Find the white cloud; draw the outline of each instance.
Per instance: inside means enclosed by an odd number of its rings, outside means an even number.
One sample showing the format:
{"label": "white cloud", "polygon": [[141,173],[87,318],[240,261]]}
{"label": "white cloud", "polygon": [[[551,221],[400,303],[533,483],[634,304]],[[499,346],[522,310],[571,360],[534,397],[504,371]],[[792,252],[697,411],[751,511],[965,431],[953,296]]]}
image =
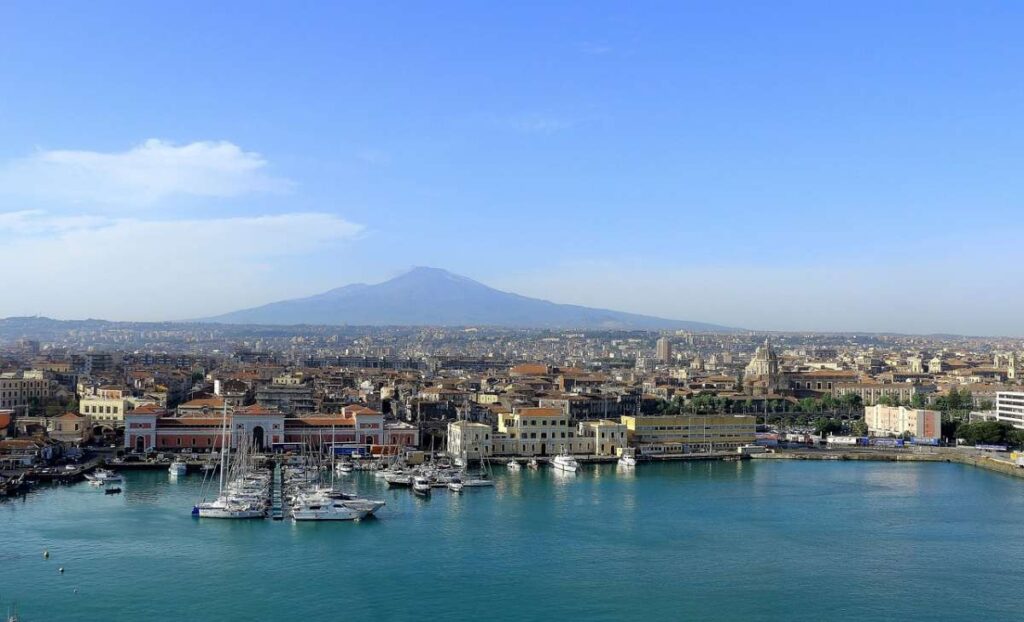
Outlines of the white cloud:
{"label": "white cloud", "polygon": [[110,206],[141,206],[154,205],[167,198],[185,196],[227,198],[255,193],[283,191],[289,187],[289,181],[269,176],[266,171],[267,162],[259,153],[245,151],[231,142],[204,141],[181,145],[155,139],[151,139],[126,151],[109,153],[77,150],[42,150],[22,159],[15,160],[0,169],[0,194],[79,204]]}
{"label": "white cloud", "polygon": [[0,240],[5,256],[15,259],[15,268],[5,273],[4,296],[0,296],[0,316],[38,313],[59,317],[95,317],[111,319],[175,319],[202,316],[265,302],[268,297],[306,294],[310,285],[290,263],[297,259],[307,260],[319,253],[343,254],[345,243],[360,237],[363,227],[328,213],[296,213],[262,216],[182,220],[108,219],[82,216],[77,224],[70,218],[54,217],[35,210],[0,214]]}

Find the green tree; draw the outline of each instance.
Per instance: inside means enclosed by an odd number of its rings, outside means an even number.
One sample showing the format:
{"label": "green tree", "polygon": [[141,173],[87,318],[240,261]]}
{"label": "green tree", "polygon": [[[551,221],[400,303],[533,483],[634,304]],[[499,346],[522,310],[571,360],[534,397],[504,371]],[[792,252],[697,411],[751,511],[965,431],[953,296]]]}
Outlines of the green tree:
{"label": "green tree", "polygon": [[912,395],[910,403],[913,408],[923,408],[925,405],[925,400],[922,394],[916,392]]}
{"label": "green tree", "polygon": [[815,430],[818,435],[823,436],[827,436],[841,432],[842,426],[839,421],[831,418],[823,417],[819,417],[815,422]]}
{"label": "green tree", "polygon": [[852,434],[856,436],[866,436],[868,433],[868,428],[866,423],[863,419],[859,419],[851,422],[850,427]]}

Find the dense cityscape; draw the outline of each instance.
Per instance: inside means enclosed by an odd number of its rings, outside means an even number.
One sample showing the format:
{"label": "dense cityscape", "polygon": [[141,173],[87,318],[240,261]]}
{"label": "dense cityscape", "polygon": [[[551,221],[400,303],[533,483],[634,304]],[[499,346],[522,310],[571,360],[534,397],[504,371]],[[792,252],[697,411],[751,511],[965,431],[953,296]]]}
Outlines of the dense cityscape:
{"label": "dense cityscape", "polygon": [[[930,445],[1017,448],[1024,437],[1020,408],[1023,341],[945,336],[573,331],[478,328],[238,327],[231,326],[119,324],[69,325],[45,320],[7,319],[0,368],[0,456],[8,481],[22,481],[24,474],[116,446],[118,455],[153,456],[152,452],[210,453],[216,445],[220,422],[209,413],[246,413],[247,431],[273,420],[261,434],[260,449],[286,451],[301,443],[322,443],[324,430],[335,425],[336,440],[368,456],[380,456],[386,448],[506,458],[550,457],[565,449],[582,457],[617,458],[628,448],[641,458],[799,447],[838,447],[844,443],[895,448],[889,439]],[[559,426],[518,439],[514,430],[520,419],[547,413]],[[371,434],[337,431],[353,424],[353,409],[379,417],[381,427]],[[46,336],[11,334],[40,322],[52,328]],[[488,430],[487,445],[467,445],[468,430]]]}

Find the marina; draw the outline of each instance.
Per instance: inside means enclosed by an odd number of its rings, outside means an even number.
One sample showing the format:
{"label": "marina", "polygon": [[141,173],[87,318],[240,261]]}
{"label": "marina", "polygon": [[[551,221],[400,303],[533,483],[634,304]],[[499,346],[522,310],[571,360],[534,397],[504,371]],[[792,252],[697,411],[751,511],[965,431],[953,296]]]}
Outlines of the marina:
{"label": "marina", "polygon": [[[838,611],[864,619],[931,620],[941,601],[945,619],[1016,618],[1016,604],[997,597],[1017,588],[1024,575],[1016,561],[1024,554],[1024,497],[1017,480],[958,464],[788,460],[731,462],[654,462],[623,469],[614,464],[583,465],[576,475],[545,467],[512,472],[496,467],[489,490],[432,488],[429,499],[389,485],[369,471],[354,472],[344,479],[345,490],[386,503],[374,518],[336,522],[193,519],[187,510],[204,488],[200,472],[172,479],[166,470],[126,471],[121,494],[105,495],[88,484],[37,488],[25,498],[0,503],[0,561],[5,569],[4,602],[15,601],[22,620],[129,620],[150,618],[235,619],[244,610],[248,619],[319,619],[325,607],[357,617],[473,616],[487,610],[495,621],[554,616],[591,619],[694,618],[709,620],[757,619],[769,610],[793,620],[826,620]],[[139,576],[154,570],[177,577],[174,582],[141,582]],[[339,587],[314,595],[308,586],[326,581]],[[901,578],[896,582],[879,580],[879,571]],[[982,584],[968,579],[980,571],[988,578]],[[885,601],[885,607],[865,609],[863,603]],[[414,590],[417,598],[394,597]]]}

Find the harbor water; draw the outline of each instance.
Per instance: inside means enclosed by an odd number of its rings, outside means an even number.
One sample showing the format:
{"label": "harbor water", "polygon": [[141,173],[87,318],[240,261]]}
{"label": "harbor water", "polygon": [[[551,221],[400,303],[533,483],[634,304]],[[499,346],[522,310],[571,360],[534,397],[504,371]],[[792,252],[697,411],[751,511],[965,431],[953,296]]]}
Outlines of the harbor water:
{"label": "harbor water", "polygon": [[23,621],[210,620],[530,620],[553,619],[620,620],[935,620],[1024,619],[1024,482],[956,464],[781,461],[642,464],[629,472],[610,465],[584,467],[577,476],[547,470],[510,473],[496,466],[494,489],[466,489],[460,496],[441,489],[425,500],[405,489],[393,490],[367,472],[343,476],[344,487],[388,502],[377,518],[355,523],[294,523],[290,521],[223,521],[191,518],[190,511],[201,490],[200,474],[172,480],[165,471],[128,473],[120,495],[108,495],[86,484],[39,489],[25,498],[0,503],[0,603],[3,612],[13,600]]}

